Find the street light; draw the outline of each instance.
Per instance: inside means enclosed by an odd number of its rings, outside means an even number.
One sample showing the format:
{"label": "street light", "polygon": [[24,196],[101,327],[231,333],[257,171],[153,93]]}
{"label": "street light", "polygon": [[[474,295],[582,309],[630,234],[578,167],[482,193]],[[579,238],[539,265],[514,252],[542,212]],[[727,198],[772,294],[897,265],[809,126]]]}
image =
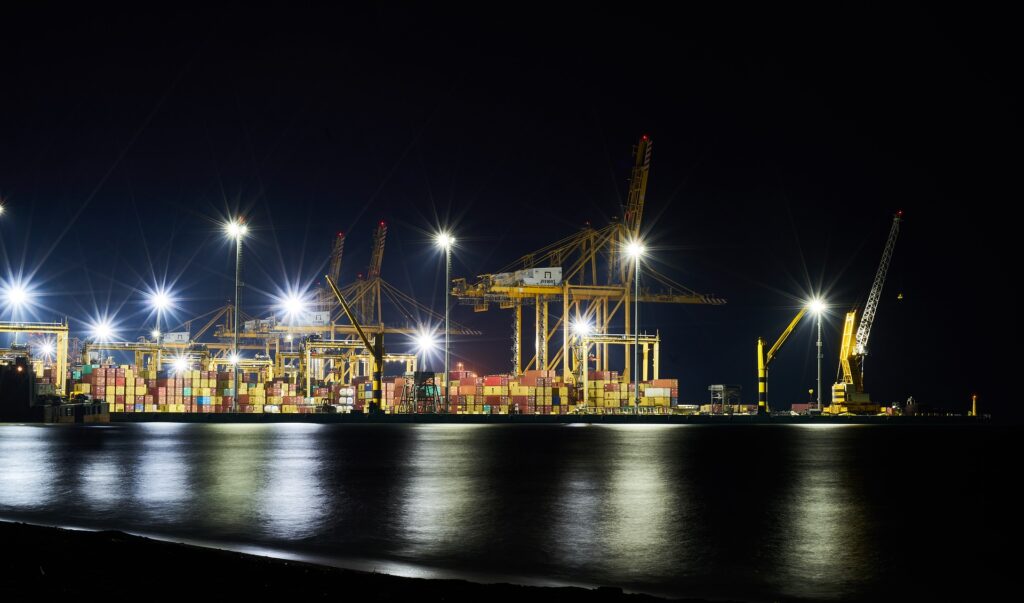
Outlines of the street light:
{"label": "street light", "polygon": [[[18,312],[21,308],[27,305],[29,301],[29,294],[27,288],[22,284],[18,282],[10,282],[3,292],[6,305],[11,309],[12,320],[16,320]],[[17,343],[18,339],[18,332],[15,332],[12,343]]]}
{"label": "street light", "polygon": [[580,344],[582,365],[581,378],[583,393],[583,405],[585,409],[588,405],[588,399],[589,343],[586,338],[592,330],[592,327],[588,321],[578,316],[571,325],[572,331],[578,340]]}
{"label": "street light", "polygon": [[436,237],[436,244],[445,251],[445,328],[444,351],[444,372],[445,394],[445,406],[447,407],[450,403],[449,374],[450,343],[449,322],[449,291],[451,259],[451,249],[455,242],[454,236],[447,232],[441,232]]}
{"label": "street light", "polygon": [[95,341],[100,342],[108,342],[112,340],[114,333],[111,323],[106,319],[101,319],[93,324],[91,330],[92,335]]}
{"label": "street light", "polygon": [[819,298],[814,298],[809,304],[809,310],[817,317],[817,410],[821,412],[822,404],[822,361],[823,357],[822,350],[822,316],[827,308],[826,304]]}
{"label": "street light", "polygon": [[235,292],[233,330],[232,362],[233,366],[233,382],[232,411],[236,413],[238,408],[239,370],[237,361],[238,341],[239,306],[240,288],[240,271],[242,247],[242,240],[248,231],[247,225],[237,218],[225,224],[225,232],[235,243]]}
{"label": "street light", "polygon": [[636,412],[639,413],[639,302],[639,272],[640,260],[645,252],[645,247],[641,241],[633,240],[627,244],[626,251],[629,256],[635,260],[634,323],[634,360],[633,364],[634,372],[633,378],[634,392],[634,401]]}
{"label": "street light", "polygon": [[173,365],[174,369],[176,373],[180,374],[187,370],[188,366],[188,362],[186,358],[182,357],[179,357],[174,360]]}
{"label": "street light", "polygon": [[281,306],[285,314],[286,319],[294,322],[294,320],[302,316],[306,309],[307,303],[299,294],[291,293],[281,302]]}
{"label": "street light", "polygon": [[161,288],[156,288],[149,296],[149,300],[150,304],[156,312],[156,327],[152,333],[155,340],[159,343],[160,328],[162,313],[172,306],[172,298],[167,291]]}

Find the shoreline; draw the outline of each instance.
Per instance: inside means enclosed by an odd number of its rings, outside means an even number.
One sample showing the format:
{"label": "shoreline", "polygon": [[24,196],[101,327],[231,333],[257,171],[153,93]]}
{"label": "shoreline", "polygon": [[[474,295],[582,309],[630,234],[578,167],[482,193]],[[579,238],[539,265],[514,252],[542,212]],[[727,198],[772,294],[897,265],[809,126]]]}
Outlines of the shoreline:
{"label": "shoreline", "polygon": [[161,599],[216,595],[234,598],[245,596],[319,597],[357,595],[360,600],[389,601],[410,600],[478,601],[486,597],[511,600],[558,601],[624,601],[642,603],[671,600],[644,594],[626,593],[617,587],[539,586],[498,583],[481,583],[455,578],[415,578],[339,567],[133,535],[121,531],[74,529],[0,520],[0,538],[5,544],[0,562],[0,594],[4,600],[38,599],[56,596],[88,596],[100,594],[106,600],[135,600],[141,597]]}
{"label": "shoreline", "polygon": [[222,414],[218,413],[111,413],[111,423],[171,422],[176,423],[274,423],[363,424],[475,424],[497,425],[518,424],[524,425],[565,424],[617,425],[626,424],[663,425],[927,425],[931,426],[964,425],[995,425],[1001,423],[982,417],[952,416],[827,416],[820,417],[800,416],[713,415],[503,415],[391,414],[371,415],[312,413],[307,414],[245,413]]}

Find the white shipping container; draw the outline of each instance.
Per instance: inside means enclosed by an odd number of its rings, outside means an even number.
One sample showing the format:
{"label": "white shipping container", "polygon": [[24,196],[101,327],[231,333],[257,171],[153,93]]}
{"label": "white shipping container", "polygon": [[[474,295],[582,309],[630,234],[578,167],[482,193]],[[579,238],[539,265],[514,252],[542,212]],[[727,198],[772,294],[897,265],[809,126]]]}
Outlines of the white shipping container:
{"label": "white shipping container", "polygon": [[562,267],[544,267],[517,271],[517,275],[524,285],[556,286],[561,285],[562,279]]}
{"label": "white shipping container", "polygon": [[644,396],[649,397],[670,397],[671,388],[661,388],[647,387],[644,391]]}
{"label": "white shipping container", "polygon": [[190,333],[186,331],[187,332],[178,332],[162,333],[162,343],[188,343]]}

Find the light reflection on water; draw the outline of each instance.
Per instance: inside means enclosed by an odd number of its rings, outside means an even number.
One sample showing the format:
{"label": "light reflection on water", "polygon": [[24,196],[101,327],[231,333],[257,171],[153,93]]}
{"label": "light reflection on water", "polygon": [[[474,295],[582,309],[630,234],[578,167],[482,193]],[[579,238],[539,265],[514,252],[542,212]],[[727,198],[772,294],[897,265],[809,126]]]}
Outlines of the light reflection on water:
{"label": "light reflection on water", "polygon": [[51,427],[19,426],[0,426],[0,460],[3,464],[0,470],[0,509],[16,509],[50,505],[54,500],[54,491],[57,486],[53,475],[55,466],[51,461],[54,444],[49,431]]}
{"label": "light reflection on water", "polygon": [[365,560],[365,567],[398,568],[412,575],[499,575],[514,580],[616,585],[663,594],[729,598],[791,597],[828,599],[884,593],[887,568],[919,557],[921,568],[934,557],[977,546],[972,531],[946,532],[942,541],[914,550],[921,537],[885,539],[885,532],[906,529],[891,514],[893,508],[919,508],[961,490],[984,502],[984,486],[950,486],[927,472],[903,473],[875,461],[929,451],[929,456],[961,481],[975,474],[955,469],[963,457],[951,440],[920,432],[909,440],[883,428],[839,429],[788,427],[638,426],[305,425],[301,424],[235,425],[137,424],[101,428],[77,426],[43,427],[0,425],[0,517],[87,527],[122,529],[325,559]]}
{"label": "light reflection on water", "polygon": [[397,471],[404,476],[398,515],[398,531],[405,535],[404,546],[399,549],[401,555],[412,558],[420,558],[458,547],[475,548],[481,532],[472,528],[481,523],[485,508],[482,466],[474,453],[473,436],[488,431],[475,426],[447,425],[443,426],[413,426],[415,436],[412,448]]}

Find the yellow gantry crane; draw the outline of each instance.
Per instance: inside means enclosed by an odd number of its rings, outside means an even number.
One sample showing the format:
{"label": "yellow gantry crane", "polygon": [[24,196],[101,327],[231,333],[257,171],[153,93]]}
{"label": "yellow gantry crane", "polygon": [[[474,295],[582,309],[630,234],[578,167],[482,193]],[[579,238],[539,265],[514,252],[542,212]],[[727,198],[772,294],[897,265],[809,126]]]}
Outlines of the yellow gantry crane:
{"label": "yellow gantry crane", "polygon": [[896,211],[878,269],[858,324],[856,308],[846,314],[840,348],[839,378],[832,388],[832,405],[825,411],[831,414],[854,413],[877,413],[881,405],[871,403],[869,394],[864,391],[864,365],[868,350],[868,342],[898,235],[903,212]]}
{"label": "yellow gantry crane", "polygon": [[[527,254],[495,273],[478,275],[474,284],[464,278],[452,279],[452,295],[478,312],[487,311],[491,304],[514,311],[512,373],[519,374],[531,368],[553,370],[560,365],[567,380],[573,375],[570,366],[571,351],[570,316],[585,316],[594,320],[593,335],[611,334],[613,321],[622,320],[625,334],[631,332],[632,320],[634,261],[623,257],[627,244],[639,240],[651,160],[652,140],[644,134],[634,149],[634,160],[623,218],[599,229],[587,226],[576,233],[532,253]],[[656,292],[642,287],[638,299],[647,303],[697,304],[721,305],[724,299],[698,293],[662,275],[649,265],[644,265],[642,275],[662,288]],[[534,306],[535,334],[532,357],[524,365],[523,334],[523,308]],[[598,370],[609,370],[609,341],[595,342],[595,353]],[[623,375],[628,379],[631,374],[632,342],[623,342],[626,350]],[[552,326],[549,305],[561,303],[561,312]],[[557,337],[560,329],[562,346],[549,355],[549,346]]]}
{"label": "yellow gantry crane", "polygon": [[66,380],[68,356],[68,342],[69,330],[66,320],[64,322],[50,323],[24,322],[0,322],[0,333],[55,335],[55,344],[54,348],[56,377],[55,392],[61,396],[66,395]]}

